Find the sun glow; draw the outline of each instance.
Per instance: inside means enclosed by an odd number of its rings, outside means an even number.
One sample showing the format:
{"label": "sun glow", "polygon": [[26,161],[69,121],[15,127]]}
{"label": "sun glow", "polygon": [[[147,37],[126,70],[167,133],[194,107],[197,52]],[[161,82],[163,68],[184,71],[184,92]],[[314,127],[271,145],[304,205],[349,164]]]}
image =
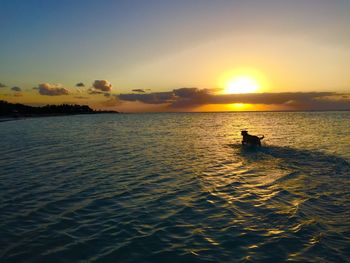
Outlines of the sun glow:
{"label": "sun glow", "polygon": [[249,76],[238,76],[227,82],[224,89],[224,93],[228,94],[235,93],[250,93],[258,91],[260,89],[260,85],[257,80]]}
{"label": "sun glow", "polygon": [[248,93],[261,92],[268,89],[268,83],[264,75],[260,72],[256,70],[249,68],[245,68],[243,69],[239,69],[227,71],[220,76],[218,84],[221,90],[220,94],[221,93],[225,94],[229,94]]}
{"label": "sun glow", "polygon": [[254,106],[252,104],[240,103],[234,103],[232,104],[228,104],[229,109],[235,111],[246,111],[254,109]]}

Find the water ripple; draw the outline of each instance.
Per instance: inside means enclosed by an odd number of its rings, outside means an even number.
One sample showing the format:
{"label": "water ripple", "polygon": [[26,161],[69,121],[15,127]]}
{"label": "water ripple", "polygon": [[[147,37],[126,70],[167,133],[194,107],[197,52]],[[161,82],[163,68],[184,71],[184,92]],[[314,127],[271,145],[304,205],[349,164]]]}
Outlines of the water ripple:
{"label": "water ripple", "polygon": [[[348,146],[342,137],[350,129],[345,125],[349,113],[319,113],[319,115],[302,113],[228,113],[224,114],[158,114],[79,116],[34,119],[1,123],[0,131],[2,155],[0,161],[0,261],[9,262],[227,262],[267,262],[276,261],[315,262],[346,262],[350,256],[348,249],[350,242],[350,208],[349,157]],[[265,148],[253,149],[241,148],[239,130],[250,126],[266,136]],[[323,129],[338,129],[341,134],[333,133],[329,141],[319,140],[318,133],[325,135]],[[316,128],[321,119],[324,124],[321,128]],[[232,136],[232,127],[238,132]],[[335,140],[342,143],[334,145]],[[271,131],[271,125],[277,128]]]}

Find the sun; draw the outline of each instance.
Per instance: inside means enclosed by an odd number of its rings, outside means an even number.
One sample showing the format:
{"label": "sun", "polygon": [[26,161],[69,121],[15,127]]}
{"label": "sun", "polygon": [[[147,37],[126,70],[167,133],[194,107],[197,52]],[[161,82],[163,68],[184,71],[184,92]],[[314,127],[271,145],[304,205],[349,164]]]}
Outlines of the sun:
{"label": "sun", "polygon": [[252,77],[248,76],[237,76],[227,81],[224,86],[224,93],[228,94],[237,93],[250,93],[258,91],[260,89],[260,85],[258,81]]}
{"label": "sun", "polygon": [[266,92],[269,88],[269,82],[265,76],[261,71],[251,68],[236,68],[238,69],[226,70],[219,76],[217,84],[219,89],[218,93],[225,94],[234,94],[247,93]]}

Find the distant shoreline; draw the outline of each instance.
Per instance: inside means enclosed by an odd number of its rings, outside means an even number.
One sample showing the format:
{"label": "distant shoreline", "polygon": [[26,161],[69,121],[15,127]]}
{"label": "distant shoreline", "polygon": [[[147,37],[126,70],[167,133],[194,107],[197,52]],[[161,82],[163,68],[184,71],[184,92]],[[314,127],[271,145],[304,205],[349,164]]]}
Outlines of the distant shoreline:
{"label": "distant shoreline", "polygon": [[48,117],[61,116],[80,115],[97,114],[110,113],[117,114],[120,112],[114,111],[104,111],[94,110],[87,105],[71,105],[67,104],[55,105],[48,105],[40,107],[35,107],[21,104],[17,103],[15,104],[4,101],[0,101],[0,122],[23,119],[27,118]]}
{"label": "distant shoreline", "polygon": [[98,112],[88,113],[81,113],[63,114],[31,114],[15,116],[10,115],[6,115],[0,116],[0,122],[3,122],[21,120],[31,118],[53,117],[70,116],[85,115],[89,115],[108,114],[120,114],[119,112],[101,111],[96,111]]}

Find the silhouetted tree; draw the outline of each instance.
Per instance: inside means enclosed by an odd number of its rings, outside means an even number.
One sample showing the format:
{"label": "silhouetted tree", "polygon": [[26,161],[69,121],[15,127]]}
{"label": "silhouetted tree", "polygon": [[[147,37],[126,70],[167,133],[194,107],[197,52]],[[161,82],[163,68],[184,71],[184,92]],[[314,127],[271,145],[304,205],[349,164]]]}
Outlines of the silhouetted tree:
{"label": "silhouetted tree", "polygon": [[71,105],[67,104],[57,105],[48,105],[41,107],[34,107],[17,103],[18,104],[9,103],[5,101],[0,101],[0,116],[9,115],[13,116],[40,115],[61,115],[82,114],[105,113],[118,113],[115,111],[95,111],[87,105]]}

